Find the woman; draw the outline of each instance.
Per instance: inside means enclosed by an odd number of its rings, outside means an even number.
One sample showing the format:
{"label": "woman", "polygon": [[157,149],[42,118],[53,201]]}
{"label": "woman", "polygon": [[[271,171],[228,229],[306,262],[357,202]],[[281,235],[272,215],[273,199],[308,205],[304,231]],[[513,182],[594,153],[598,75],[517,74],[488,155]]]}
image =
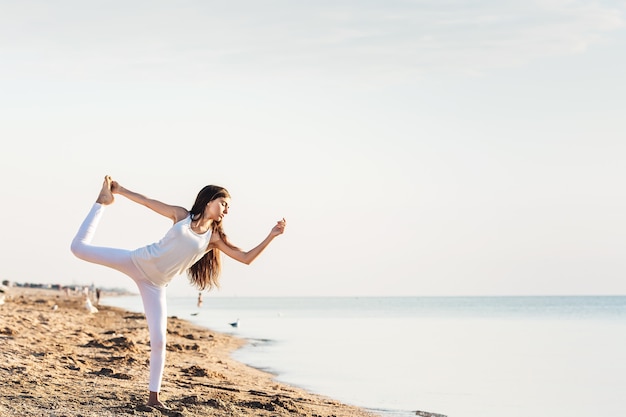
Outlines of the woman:
{"label": "woman", "polygon": [[[261,243],[249,251],[243,251],[230,243],[222,228],[222,220],[229,210],[230,196],[226,189],[212,185],[204,187],[198,194],[194,204],[190,211],[182,207],[169,205],[128,190],[106,175],[99,195],[71,244],[71,252],[80,259],[113,268],[131,277],[137,285],[142,298],[150,336],[151,353],[148,406],[165,407],[159,398],[165,361],[167,316],[166,309],[166,285],[178,274],[187,271],[192,283],[201,290],[219,286],[220,266],[220,252],[242,263],[249,264],[264,250],[275,237],[283,233],[286,225],[285,219],[280,220]],[[134,250],[101,247],[90,245],[99,221],[106,207],[114,202],[116,193],[173,220],[173,226],[160,241]]]}

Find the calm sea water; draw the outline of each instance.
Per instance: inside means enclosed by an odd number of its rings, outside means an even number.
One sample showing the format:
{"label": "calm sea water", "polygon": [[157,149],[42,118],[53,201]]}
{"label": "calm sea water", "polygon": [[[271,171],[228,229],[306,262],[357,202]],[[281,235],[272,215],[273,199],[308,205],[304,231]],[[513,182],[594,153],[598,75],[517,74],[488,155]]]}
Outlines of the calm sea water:
{"label": "calm sea water", "polygon": [[[207,296],[199,309],[194,298],[169,298],[169,313],[220,332],[231,333],[250,340],[249,345],[233,354],[237,360],[275,373],[279,380],[355,405],[370,409],[383,416],[414,416],[417,409],[451,416],[478,417],[553,417],[624,416],[626,408],[626,297],[442,297],[382,298],[227,298]],[[105,303],[136,311],[143,311],[138,297],[106,298]],[[238,329],[228,325],[239,319]]]}

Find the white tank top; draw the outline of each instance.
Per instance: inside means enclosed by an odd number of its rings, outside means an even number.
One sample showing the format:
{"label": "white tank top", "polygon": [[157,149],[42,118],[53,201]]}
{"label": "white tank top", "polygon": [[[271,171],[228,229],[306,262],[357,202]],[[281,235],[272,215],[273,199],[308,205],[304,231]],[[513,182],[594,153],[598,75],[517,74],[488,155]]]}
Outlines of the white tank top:
{"label": "white tank top", "polygon": [[139,248],[131,252],[131,258],[133,262],[146,276],[152,282],[158,286],[165,286],[177,275],[181,274],[201,258],[207,251],[211,235],[210,230],[203,234],[195,233],[191,228],[191,215],[176,223],[172,227],[161,240],[144,247]]}

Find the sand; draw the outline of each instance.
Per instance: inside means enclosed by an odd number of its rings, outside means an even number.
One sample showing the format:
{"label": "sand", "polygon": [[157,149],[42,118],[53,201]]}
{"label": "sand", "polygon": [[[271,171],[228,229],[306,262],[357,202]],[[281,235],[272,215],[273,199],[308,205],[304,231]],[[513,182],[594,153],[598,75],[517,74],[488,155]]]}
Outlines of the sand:
{"label": "sand", "polygon": [[0,399],[0,416],[44,416],[48,417],[93,416],[300,416],[373,417],[364,410],[275,381],[273,375],[244,365],[231,359],[231,353],[247,342],[236,337],[215,332],[174,317],[168,319],[167,358],[161,397],[169,409],[146,407],[149,349],[147,326],[143,315],[107,306],[97,306],[98,312],[90,313],[85,309],[84,300],[81,296],[68,296],[58,291],[36,289],[12,288],[7,291],[4,304],[0,305],[0,380],[3,384]]}

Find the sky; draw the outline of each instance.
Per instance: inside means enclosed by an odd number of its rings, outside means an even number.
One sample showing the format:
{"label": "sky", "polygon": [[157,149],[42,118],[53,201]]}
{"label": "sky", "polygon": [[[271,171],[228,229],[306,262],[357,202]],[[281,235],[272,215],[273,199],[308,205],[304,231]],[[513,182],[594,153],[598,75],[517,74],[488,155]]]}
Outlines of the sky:
{"label": "sky", "polygon": [[[78,260],[68,250],[72,238],[96,197],[105,173],[128,188],[165,202],[190,208],[198,191],[206,184],[225,185],[233,197],[224,226],[232,242],[247,250],[260,242],[279,218],[287,218],[287,230],[249,267],[224,258],[222,287],[214,296],[377,296],[626,294],[626,163],[626,1],[391,0],[241,1],[0,1],[0,173],[3,179],[0,279],[15,281],[134,288],[131,280],[117,272]],[[119,197],[102,220],[94,244],[132,249],[158,240],[170,226],[170,221]],[[196,294],[184,275],[170,283],[169,294]]]}

